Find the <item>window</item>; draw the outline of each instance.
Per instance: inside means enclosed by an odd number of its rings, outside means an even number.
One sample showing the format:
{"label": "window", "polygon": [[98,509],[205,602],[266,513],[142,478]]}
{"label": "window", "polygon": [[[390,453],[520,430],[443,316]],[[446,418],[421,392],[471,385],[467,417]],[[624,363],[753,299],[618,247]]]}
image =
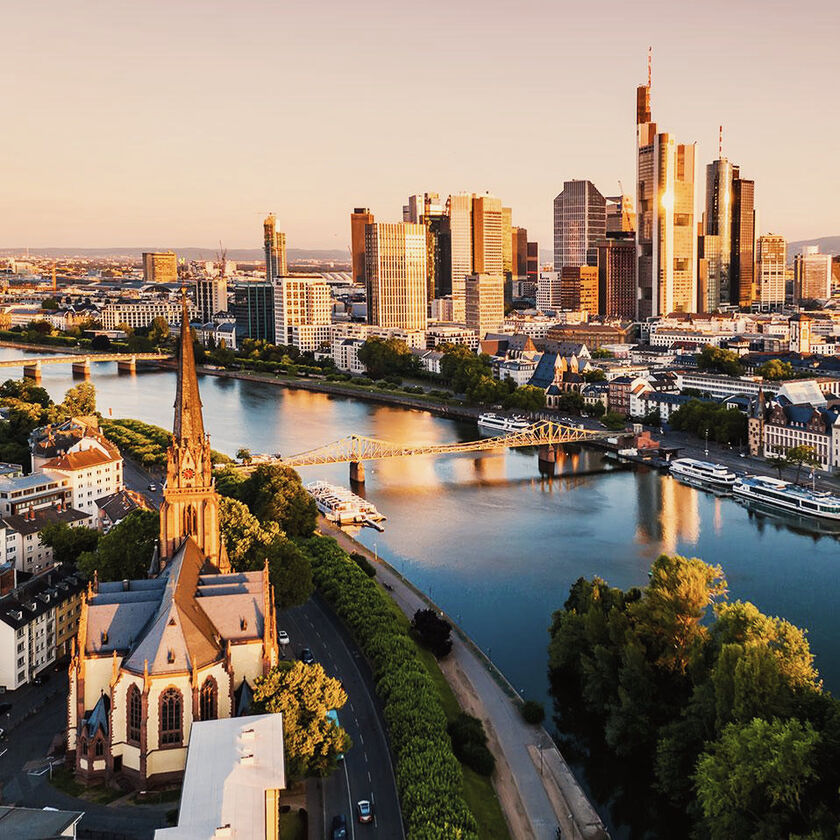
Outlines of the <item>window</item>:
{"label": "window", "polygon": [[129,688],[127,694],[127,741],[135,743],[140,743],[142,711],[142,702],[140,692],[136,685],[132,684]]}
{"label": "window", "polygon": [[217,703],[218,691],[216,682],[213,677],[208,677],[204,682],[200,691],[200,720],[204,721],[209,720],[213,720],[217,718]]}
{"label": "window", "polygon": [[94,753],[95,757],[100,758],[104,756],[104,742],[100,737],[95,743]]}
{"label": "window", "polygon": [[87,753],[88,747],[87,741],[85,738],[81,738],[79,747],[82,754],[86,754]]}
{"label": "window", "polygon": [[160,745],[167,745],[180,744],[182,740],[182,695],[176,688],[167,688],[161,696],[160,705]]}

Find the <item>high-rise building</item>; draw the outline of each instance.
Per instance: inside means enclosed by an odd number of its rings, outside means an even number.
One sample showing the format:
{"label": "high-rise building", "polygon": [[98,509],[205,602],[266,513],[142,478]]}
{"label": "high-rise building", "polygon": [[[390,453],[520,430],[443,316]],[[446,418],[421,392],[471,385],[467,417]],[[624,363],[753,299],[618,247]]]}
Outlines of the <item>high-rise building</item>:
{"label": "high-rise building", "polygon": [[554,200],[554,271],[560,271],[566,266],[596,265],[597,257],[597,244],[606,236],[606,200],[589,180],[573,180],[564,182],[563,190]]}
{"label": "high-rise building", "polygon": [[539,246],[537,242],[528,241],[527,244],[527,274],[529,282],[533,283],[535,288],[539,281]]}
{"label": "high-rise building", "polygon": [[202,323],[210,322],[216,313],[228,311],[227,294],[227,279],[223,276],[218,277],[207,277],[199,278],[196,282],[196,303]]}
{"label": "high-rise building", "polygon": [[539,273],[536,294],[536,304],[538,309],[542,311],[557,311],[561,309],[561,275],[559,271],[544,271]]}
{"label": "high-rise building", "polygon": [[512,222],[512,209],[509,207],[502,207],[501,224],[502,222],[502,261],[503,273],[506,277],[513,274],[513,252],[512,233],[513,229]]}
{"label": "high-rise building", "polygon": [[288,273],[286,255],[286,242],[285,233],[276,230],[276,218],[273,213],[268,215],[264,221],[264,246],[265,260],[266,282],[271,283],[275,277],[284,275]]}
{"label": "high-rise building", "polygon": [[466,324],[468,328],[476,331],[480,340],[489,332],[494,332],[500,329],[504,320],[504,277],[500,274],[493,275],[477,273],[467,276],[465,286],[465,300]]}
{"label": "high-rise building", "polygon": [[374,216],[368,208],[355,208],[351,215],[351,251],[353,284],[361,286],[365,286],[365,231],[366,225],[374,223]]}
{"label": "high-rise building", "polygon": [[[722,271],[721,266],[721,236],[715,235],[703,232],[702,222],[699,226],[698,238],[697,293],[697,312],[712,313],[718,311],[722,299],[721,288]],[[726,276],[728,282],[729,271],[727,267]]]}
{"label": "high-rise building", "polygon": [[472,256],[473,272],[477,274],[502,275],[504,270],[503,221],[503,211],[501,200],[488,194],[472,197]]}
{"label": "high-rise building", "polygon": [[786,252],[786,243],[784,237],[773,234],[766,234],[758,237],[756,254],[757,294],[756,301],[762,309],[770,309],[784,305],[785,300]]}
{"label": "high-rise building", "polygon": [[177,258],[175,252],[169,251],[167,252],[144,252],[142,255],[144,282],[149,283],[178,283],[177,268]]}
{"label": "high-rise building", "polygon": [[365,248],[368,316],[368,323],[384,327],[395,327],[411,330],[425,330],[427,323],[426,231],[424,225],[409,223],[374,223],[366,226]]}
{"label": "high-rise building", "polygon": [[635,231],[636,216],[633,207],[633,201],[631,196],[622,194],[618,196],[606,197],[606,232],[608,236],[617,233],[631,233]]}
{"label": "high-rise building", "polygon": [[513,226],[511,233],[511,254],[512,274],[514,278],[522,280],[526,278],[528,273],[527,256],[527,229]]}
{"label": "high-rise building", "polygon": [[[304,350],[309,350],[313,341],[319,346],[323,341],[330,342],[329,328],[332,318],[332,300],[329,286],[320,275],[312,274],[292,275],[277,278],[274,285],[275,340],[277,344],[292,345]],[[301,347],[300,337],[302,333],[307,336],[306,347]],[[320,330],[296,330],[300,327],[320,327]]]}
{"label": "high-rise building", "polygon": [[451,274],[450,289],[453,305],[453,320],[463,322],[465,315],[465,278],[473,272],[472,217],[473,200],[471,194],[464,193],[449,196],[447,203],[447,215],[449,219],[450,263]]}
{"label": "high-rise building", "polygon": [[560,288],[561,308],[565,310],[585,312],[592,314],[597,314],[599,309],[599,270],[597,266],[580,265],[582,266],[564,266],[560,272]]}
{"label": "high-rise building", "polygon": [[598,244],[598,313],[607,317],[628,320],[634,319],[636,314],[636,250],[635,241],[631,238],[622,239],[608,238]]}
{"label": "high-rise building", "polygon": [[247,338],[275,343],[274,288],[273,283],[259,282],[246,282],[236,286],[234,290],[234,313],[237,337],[240,340]]}
{"label": "high-rise building", "polygon": [[716,238],[705,242],[704,253],[698,259],[705,259],[706,289],[700,312],[715,312],[720,301],[730,302],[731,296],[731,244],[733,229],[733,183],[737,169],[724,156],[706,166],[706,201],[705,212],[703,216],[704,224],[701,235]]}
{"label": "high-rise building", "polygon": [[648,84],[637,88],[637,228],[636,235],[638,262],[637,271],[638,294],[637,301],[637,317],[641,319],[673,312],[694,312],[697,303],[696,280],[696,238],[694,217],[695,161],[696,145],[677,144],[671,135],[659,132],[651,117],[650,98],[650,79]]}
{"label": "high-rise building", "polygon": [[801,305],[804,301],[826,300],[831,297],[832,267],[832,260],[830,255],[819,253],[819,245],[804,246],[801,254],[797,255],[794,260],[794,299],[796,304]]}
{"label": "high-rise building", "polygon": [[757,296],[755,276],[755,257],[756,213],[754,203],[754,181],[740,178],[736,166],[732,186],[732,227],[730,261],[730,302],[747,308]]}

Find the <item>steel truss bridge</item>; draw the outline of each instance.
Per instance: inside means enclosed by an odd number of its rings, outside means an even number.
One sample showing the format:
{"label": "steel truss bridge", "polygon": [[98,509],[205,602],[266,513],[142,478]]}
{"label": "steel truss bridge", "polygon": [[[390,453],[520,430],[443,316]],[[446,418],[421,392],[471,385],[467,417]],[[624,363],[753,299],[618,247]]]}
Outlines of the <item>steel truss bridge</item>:
{"label": "steel truss bridge", "polygon": [[[540,459],[553,462],[555,455],[555,447],[565,444],[583,442],[603,438],[611,433],[567,426],[549,421],[538,421],[523,430],[494,437],[459,443],[410,445],[393,443],[363,436],[355,435],[288,457],[275,456],[262,462],[276,463],[295,468],[309,466],[340,463],[350,463],[350,480],[364,482],[364,462],[369,461],[423,455],[445,455],[496,450],[503,448],[540,447]],[[245,469],[253,469],[257,464],[249,464]]]}

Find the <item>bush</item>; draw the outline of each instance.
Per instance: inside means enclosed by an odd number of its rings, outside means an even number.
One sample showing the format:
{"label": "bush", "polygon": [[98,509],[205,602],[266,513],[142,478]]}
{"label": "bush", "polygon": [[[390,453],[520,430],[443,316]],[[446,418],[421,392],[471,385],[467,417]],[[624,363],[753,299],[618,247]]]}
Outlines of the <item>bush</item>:
{"label": "bush", "polygon": [[376,570],[372,563],[363,555],[357,552],[352,552],[349,556],[365,573],[369,577],[374,577],[376,574]]}
{"label": "bush", "polygon": [[456,757],[480,775],[491,776],[495,768],[495,758],[487,747],[487,737],[481,720],[471,715],[462,712],[456,719],[449,724],[448,730]]}
{"label": "bush", "polygon": [[426,609],[416,611],[411,623],[412,631],[419,643],[431,651],[439,659],[444,657],[450,653],[452,648],[451,631],[451,624],[439,616],[433,609]]}
{"label": "bush", "polygon": [[521,713],[524,720],[528,723],[534,725],[539,725],[545,720],[545,712],[543,704],[535,700],[529,699],[524,702],[521,708]]}

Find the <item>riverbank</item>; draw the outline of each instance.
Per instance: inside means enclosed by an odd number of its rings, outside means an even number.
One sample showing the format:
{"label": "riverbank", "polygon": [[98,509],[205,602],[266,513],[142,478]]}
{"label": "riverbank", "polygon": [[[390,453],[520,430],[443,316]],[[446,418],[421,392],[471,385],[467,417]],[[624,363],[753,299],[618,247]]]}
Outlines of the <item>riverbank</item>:
{"label": "riverbank", "polygon": [[[453,649],[451,655],[438,663],[443,674],[462,708],[482,720],[497,762],[493,783],[513,837],[538,840],[555,840],[557,825],[562,828],[564,838],[592,839],[608,837],[602,822],[568,767],[559,750],[544,728],[525,724],[518,709],[522,699],[505,677],[477,645],[447,616],[453,627]],[[377,565],[377,577],[409,620],[417,610],[431,607],[443,614],[439,607],[391,566],[349,535],[319,516],[319,527],[322,532],[335,538],[344,550],[358,552]]]}

